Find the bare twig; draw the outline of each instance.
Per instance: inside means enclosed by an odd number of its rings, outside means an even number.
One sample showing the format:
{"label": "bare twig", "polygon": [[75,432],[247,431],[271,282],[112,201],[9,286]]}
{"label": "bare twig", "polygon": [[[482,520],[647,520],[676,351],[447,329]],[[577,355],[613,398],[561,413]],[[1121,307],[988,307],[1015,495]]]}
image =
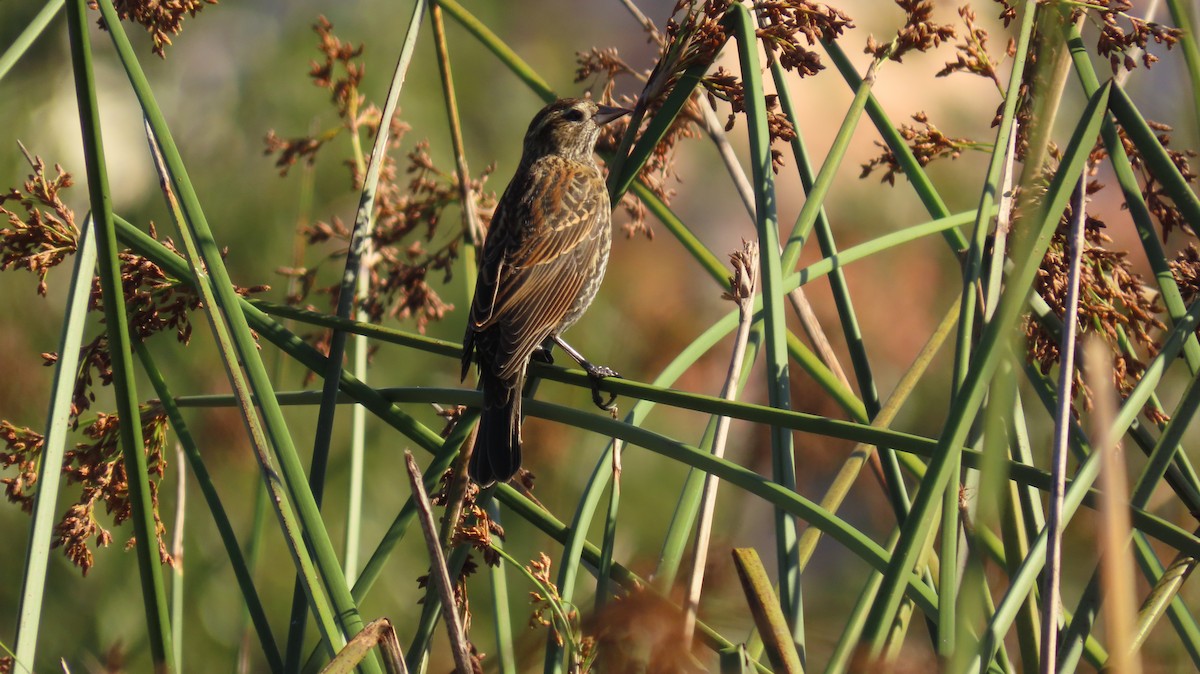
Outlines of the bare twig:
{"label": "bare twig", "polygon": [[[739,310],[739,321],[727,376],[721,394],[726,400],[733,400],[736,393],[751,324],[753,320],[753,306],[757,283],[756,274],[758,267],[758,251],[756,243],[743,241],[743,251],[730,255],[735,270],[731,282],[731,292],[724,297],[737,303]],[[684,631],[685,643],[690,644],[694,634],[696,614],[702,586],[712,526],[718,482],[711,473],[706,475],[702,496],[695,544],[693,565],[684,606]],[[712,454],[719,458],[723,456],[729,428],[729,417],[718,417],[714,437]]]}
{"label": "bare twig", "polygon": [[1052,478],[1047,526],[1048,536],[1047,557],[1042,595],[1043,601],[1042,630],[1041,639],[1043,646],[1039,674],[1053,674],[1057,657],[1057,637],[1060,607],[1061,553],[1067,446],[1071,422],[1075,351],[1078,316],[1081,257],[1084,242],[1085,198],[1086,182],[1081,175],[1072,197],[1072,219],[1070,224],[1068,289],[1065,304],[1058,385],[1051,472]]}
{"label": "bare twig", "polygon": [[481,246],[483,241],[483,229],[475,206],[476,202],[471,185],[454,87],[441,7],[434,1],[430,7],[437,58],[458,176],[458,184],[462,206],[463,223],[472,244],[477,247]]}
{"label": "bare twig", "polygon": [[478,431],[479,425],[475,423],[460,448],[458,456],[452,467],[452,473],[451,482],[446,495],[446,506],[440,530],[440,540],[444,550],[449,550],[453,536],[462,512],[464,501],[469,484],[469,480],[467,476],[467,468]]}
{"label": "bare twig", "polygon": [[[176,669],[182,672],[183,612],[182,588],[176,586],[183,583],[184,537],[186,511],[187,477],[182,471],[178,474],[174,526],[171,547],[173,585],[172,590],[172,644],[175,649],[173,655]],[[177,465],[184,465],[184,452],[181,444],[176,441],[175,450]]]}
{"label": "bare twig", "polygon": [[463,628],[462,620],[458,612],[450,576],[439,540],[431,506],[425,491],[420,470],[410,450],[405,450],[405,460],[413,496],[429,554],[431,565],[430,576],[437,589],[443,608],[444,619],[456,666],[456,671],[460,674],[469,674],[473,672],[470,651]]}
{"label": "bare twig", "polygon": [[321,674],[349,674],[366,656],[372,648],[379,647],[383,655],[384,664],[388,674],[409,674],[393,625],[387,618],[379,618],[366,625],[338,654],[332,661],[321,670]]}

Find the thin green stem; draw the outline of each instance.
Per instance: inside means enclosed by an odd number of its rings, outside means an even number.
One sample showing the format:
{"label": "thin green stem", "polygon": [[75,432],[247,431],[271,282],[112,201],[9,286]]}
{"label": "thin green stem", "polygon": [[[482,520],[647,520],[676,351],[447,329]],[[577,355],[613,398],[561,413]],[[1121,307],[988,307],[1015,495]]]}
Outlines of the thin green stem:
{"label": "thin green stem", "polygon": [[64,0],[48,0],[21,33],[0,56],[0,80],[2,80],[42,33],[63,7]]}
{"label": "thin green stem", "polygon": [[85,0],[72,0],[67,9],[76,97],[79,110],[90,202],[96,230],[99,275],[105,313],[108,352],[111,360],[113,389],[121,423],[119,427],[122,454],[126,472],[134,532],[137,539],[136,550],[151,653],[155,668],[170,670],[171,633],[167,600],[158,551],[154,500],[150,489],[131,351],[131,343],[104,151],[88,31],[87,4]]}
{"label": "thin green stem", "polygon": [[[265,432],[278,458],[281,478],[294,505],[305,536],[312,548],[314,562],[334,608],[340,631],[333,648],[337,651],[348,638],[362,630],[363,621],[350,596],[350,591],[307,481],[286,423],[271,393],[272,387],[244,313],[238,309],[239,301],[217,244],[162,113],[110,0],[99,0],[99,6],[114,45],[165,162],[174,193],[178,196],[185,220],[194,233],[201,256],[210,275],[219,310],[228,323],[239,361],[246,371],[248,383],[259,399]],[[363,666],[367,672],[379,672],[379,662],[373,656]]]}
{"label": "thin green stem", "polygon": [[255,585],[250,565],[241,550],[232,525],[199,449],[162,373],[154,362],[144,344],[139,340],[134,343],[138,358],[169,420],[171,428],[183,449],[183,453],[196,480],[229,560],[231,568],[242,594],[253,626],[256,632],[269,668],[273,673],[278,674],[283,671],[283,661]]}
{"label": "thin green stem", "polygon": [[1090,99],[1063,157],[1061,165],[1044,199],[1042,207],[1026,221],[1033,221],[1014,244],[1013,260],[1016,266],[993,320],[984,331],[967,377],[952,405],[934,458],[903,530],[880,590],[881,595],[873,604],[866,630],[872,655],[877,657],[881,653],[887,630],[899,606],[904,578],[911,573],[921,547],[933,525],[934,505],[939,502],[983,396],[988,380],[999,364],[997,354],[1010,337],[1030,294],[1033,281],[1068,197],[1067,181],[1074,185],[1074,178],[1082,169],[1107,107],[1108,95],[1106,88]]}
{"label": "thin green stem", "polygon": [[34,503],[19,607],[15,651],[16,666],[35,672],[35,658],[53,529],[62,472],[61,468],[70,424],[72,398],[97,254],[94,220],[89,214],[78,238],[70,288],[65,309],[51,398],[48,410]]}

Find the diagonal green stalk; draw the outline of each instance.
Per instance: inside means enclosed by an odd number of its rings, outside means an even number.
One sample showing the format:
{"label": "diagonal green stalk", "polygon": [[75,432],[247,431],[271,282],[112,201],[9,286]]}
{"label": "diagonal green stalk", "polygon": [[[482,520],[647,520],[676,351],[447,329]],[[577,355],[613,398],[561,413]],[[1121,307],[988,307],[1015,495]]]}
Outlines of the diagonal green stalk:
{"label": "diagonal green stalk", "polygon": [[[1027,1],[1023,6],[1022,18],[1000,119],[971,237],[962,270],[963,279],[955,353],[952,397],[965,379],[970,363],[982,271],[984,249],[991,219],[987,214],[999,199],[1001,179],[1006,167],[1011,166],[1013,145],[1004,141],[1013,134],[1021,84],[1034,27],[1035,4]],[[961,466],[952,466],[951,473],[956,477],[948,482],[943,496],[940,557],[943,561],[939,583],[942,598],[937,645],[939,655],[944,659],[952,657],[956,650],[956,633],[959,622],[954,616],[958,600],[950,599],[957,584],[957,566],[959,534],[957,506]]]}
{"label": "diagonal green stalk", "polygon": [[1187,70],[1192,100],[1192,114],[1197,118],[1193,119],[1195,126],[1193,132],[1200,133],[1200,45],[1197,40],[1197,20],[1194,3],[1186,2],[1182,0],[1165,0],[1173,22],[1183,33],[1180,42]]}
{"label": "diagonal green stalk", "polygon": [[[1149,264],[1154,274],[1163,303],[1171,320],[1176,321],[1185,313],[1186,308],[1155,226],[1115,123],[1110,119],[1106,119],[1101,131],[1105,147],[1109,154],[1110,162]],[[1101,86],[1077,25],[1070,25],[1064,28],[1064,35],[1070,49],[1076,73],[1086,95],[1090,95]],[[1192,374],[1200,372],[1200,342],[1193,336],[1187,342],[1184,353]],[[1135,144],[1143,155],[1161,152],[1161,146],[1153,133],[1142,132]],[[1135,113],[1133,118],[1141,118]]]}
{"label": "diagonal green stalk", "polygon": [[[622,154],[623,147],[619,149],[610,166],[609,187],[611,201],[616,205],[630,188],[660,141],[665,137],[678,116],[691,98],[692,94],[711,64],[700,63],[690,67],[680,76],[673,89],[627,155]],[[626,145],[640,127],[641,118],[631,119],[628,133],[622,141]],[[634,110],[641,113],[645,110]]]}
{"label": "diagonal green stalk", "polygon": [[[1129,501],[1132,507],[1144,508],[1155,490],[1165,476],[1175,457],[1182,449],[1179,443],[1200,409],[1200,379],[1193,379],[1173,413],[1170,420],[1149,456],[1146,464],[1134,485]],[[1063,636],[1063,653],[1059,662],[1069,662],[1078,656],[1079,643],[1088,633],[1093,619],[1103,598],[1099,593],[1099,576],[1097,571],[1089,582],[1079,606],[1075,611],[1076,619]]]}
{"label": "diagonal green stalk", "polygon": [[[929,213],[933,218],[945,218],[951,213],[905,141],[873,95],[868,95],[866,102],[866,111],[891,152],[895,155],[906,176]],[[855,68],[837,42],[822,40],[823,47],[849,87],[857,93],[863,82]],[[967,240],[956,228],[944,231],[943,235],[953,252],[967,248]]]}
{"label": "diagonal green stalk", "polygon": [[[782,262],[777,253],[780,249],[775,193],[765,103],[754,20],[743,5],[733,5],[726,16],[737,40],[739,60],[745,91],[752,177],[756,190],[756,227],[759,241],[761,294],[764,310],[764,363],[767,369],[768,402],[772,408],[790,409],[790,392],[782,268]],[[793,640],[802,651],[804,643],[803,618],[797,543],[798,533],[795,519],[778,509],[775,518],[776,551],[780,601],[783,613],[792,629]],[[796,487],[796,472],[792,434],[785,429],[773,425],[770,430],[774,481],[783,487],[794,491]]]}
{"label": "diagonal green stalk", "polygon": [[268,666],[273,673],[278,674],[283,671],[283,662],[254,582],[252,573],[238,543],[235,532],[198,447],[174,398],[161,372],[153,361],[141,340],[134,343],[138,358],[168,417],[171,428],[183,448],[185,458],[196,480],[230,562],[231,568],[243,596],[251,621],[258,636]]}
{"label": "diagonal green stalk", "polygon": [[520,79],[544,101],[548,103],[557,98],[550,86],[522,59],[484,24],[455,0],[437,0],[438,5],[449,15],[486,47]]}
{"label": "diagonal green stalk", "polygon": [[1131,141],[1142,153],[1143,159],[1155,177],[1162,185],[1188,223],[1194,226],[1200,222],[1200,200],[1197,196],[1156,137],[1154,132],[1123,89],[1114,85],[1111,100],[1111,110]]}
{"label": "diagonal green stalk", "polygon": [[[1190,334],[1200,322],[1200,302],[1195,302],[1183,319],[1170,330],[1159,353],[1150,364],[1110,425],[1108,437],[1122,437],[1161,379],[1165,367],[1177,357],[1182,348],[1184,335]],[[1030,554],[1022,563],[1012,578],[1008,591],[997,607],[996,613],[980,641],[980,649],[973,655],[969,669],[975,669],[979,662],[991,657],[1012,620],[1021,600],[1030,590],[1046,559],[1047,528],[1043,528],[1031,548]],[[1085,492],[1096,478],[1099,469],[1098,454],[1092,452],[1080,465],[1073,480],[1064,497],[1063,522],[1069,521],[1082,501]],[[1146,532],[1146,527],[1139,524],[1138,528]]]}
{"label": "diagonal green stalk", "polygon": [[[1040,531],[1044,524],[1040,497],[1035,490],[1010,479],[1007,490],[1010,506],[1004,511],[1001,526],[1006,559],[1005,571],[1010,577],[1016,573],[1019,562],[1029,555],[1030,532]],[[1019,644],[1023,662],[1033,663],[1038,661],[1040,649],[1040,628],[1037,595],[1035,591],[1028,594],[1022,604],[1016,618]],[[1008,434],[1010,438],[1009,454],[1014,461],[1027,465],[1033,464],[1021,395],[1019,390],[1014,397],[1008,423]]]}
{"label": "diagonal green stalk", "polygon": [[35,658],[57,500],[61,481],[63,459],[70,422],[72,399],[97,255],[94,219],[88,215],[77,239],[75,260],[60,339],[51,399],[49,404],[31,523],[19,606],[15,650],[16,666],[31,672],[35,671]]}
{"label": "diagonal green stalk", "polygon": [[[335,316],[348,319],[359,295],[360,277],[371,243],[371,234],[377,190],[391,135],[391,120],[394,115],[416,44],[426,2],[418,0],[415,4],[393,73],[366,169],[337,298]],[[337,407],[335,402],[348,334],[335,328],[330,336],[329,357],[322,378],[323,403],[318,411],[308,482],[318,513],[322,502],[330,448]],[[302,654],[305,627],[304,592],[298,577],[294,589],[286,660],[288,671],[294,671]],[[367,346],[360,342],[357,351],[361,354]],[[362,380],[366,371],[360,371],[357,376]]]}
{"label": "diagonal green stalk", "polygon": [[0,79],[1,81],[42,33],[63,7],[64,0],[48,0],[26,27],[0,56]]}
{"label": "diagonal green stalk", "polygon": [[[244,314],[238,308],[238,298],[200,204],[164,118],[110,0],[100,0],[99,6],[116,49],[165,161],[174,191],[178,196],[186,222],[192,228],[206,268],[211,277],[218,308],[228,322],[239,360],[245,369],[250,386],[257,394],[267,436],[277,455],[282,479],[294,504],[305,535],[312,548],[315,565],[334,607],[341,633],[334,647],[339,649],[345,640],[362,630],[363,622],[353,600],[305,476],[285,421],[270,392],[272,387]],[[367,672],[379,672],[379,662],[373,657],[362,665]]]}
{"label": "diagonal green stalk", "polygon": [[[332,609],[327,598],[320,588],[321,583],[314,573],[312,562],[299,533],[301,527],[275,476],[276,472],[271,464],[267,442],[261,421],[254,410],[253,394],[242,370],[238,365],[238,358],[226,320],[216,309],[218,305],[212,287],[211,279],[204,271],[196,241],[191,229],[187,226],[176,197],[170,186],[170,181],[161,150],[147,126],[148,140],[162,190],[173,221],[179,233],[201,303],[218,349],[222,364],[232,389],[263,479],[263,484],[276,504],[276,512],[298,572],[298,577],[303,581],[300,590],[311,603],[323,635],[337,631]],[[169,399],[160,392],[160,399]]]}
{"label": "diagonal green stalk", "polygon": [[1139,620],[1134,641],[1134,648],[1140,648],[1165,611],[1182,637],[1182,644],[1194,663],[1200,663],[1200,631],[1196,627],[1194,620],[1186,623],[1179,623],[1179,613],[1188,614],[1185,606],[1177,613],[1169,608],[1183,602],[1179,594],[1183,584],[1195,569],[1198,559],[1181,553],[1164,569],[1154,554],[1149,542],[1139,532],[1135,537],[1135,545],[1145,553],[1138,556],[1146,576],[1160,579],[1151,589],[1139,613]]}
{"label": "diagonal green stalk", "polygon": [[136,551],[151,654],[156,669],[169,672],[172,649],[167,600],[158,552],[154,503],[149,483],[131,351],[130,332],[126,310],[101,129],[88,29],[86,0],[72,0],[67,9],[76,97],[82,133],[89,197],[96,230],[98,265],[104,308],[108,350],[111,361],[113,389],[120,421],[119,432],[127,479],[133,526],[137,541]]}
{"label": "diagonal green stalk", "polygon": [[[783,252],[782,263],[783,269],[793,269],[798,262],[804,245],[824,208],[825,201],[837,172],[847,152],[862,113],[871,97],[871,89],[875,83],[880,61],[875,60],[865,75],[855,86],[855,96],[845,115],[823,164],[812,184],[806,187],[806,200],[797,217]],[[949,215],[948,210],[942,215]]]}
{"label": "diagonal green stalk", "polygon": [[776,671],[788,674],[803,674],[804,668],[800,656],[792,640],[789,626],[781,610],[764,567],[756,551],[752,548],[735,548],[732,552],[736,570],[758,631],[763,637],[770,660]]}
{"label": "diagonal green stalk", "polygon": [[[513,632],[512,619],[509,604],[507,573],[503,565],[489,566],[488,572],[491,582],[492,601],[491,607],[497,644],[496,650],[497,670],[501,674],[515,674],[518,670],[513,644]],[[490,519],[502,527],[501,512],[495,499],[489,499],[487,509]],[[494,538],[491,545],[498,550],[503,550],[503,542]]]}
{"label": "diagonal green stalk", "polygon": [[888,628],[899,606],[904,579],[911,572],[921,546],[932,527],[933,508],[941,496],[982,399],[988,380],[998,364],[1003,342],[1009,339],[1031,292],[1033,281],[1068,197],[1069,187],[1082,169],[1107,108],[1109,87],[1092,97],[1083,113],[1041,207],[1025,219],[1028,229],[1017,233],[1019,237],[1014,243],[1014,269],[993,320],[984,331],[959,395],[954,399],[934,458],[902,532],[876,601],[868,618],[865,636],[869,640],[872,657],[880,655]]}
{"label": "diagonal green stalk", "polygon": [[[830,273],[830,287],[840,319],[852,366],[863,400],[863,409],[866,418],[874,419],[880,411],[880,403],[875,379],[866,351],[863,337],[845,276],[839,268]],[[909,499],[895,454],[890,448],[876,448],[883,471],[887,495],[898,518],[907,511]],[[808,150],[798,127],[791,143],[793,155],[805,194],[812,194],[817,177],[813,173]],[[799,120],[798,111],[792,99],[785,72],[780,63],[776,61],[770,65],[782,110],[789,119]],[[837,258],[838,251],[824,206],[816,212],[815,227],[822,255],[827,258]]]}
{"label": "diagonal green stalk", "polygon": [[[958,307],[957,302],[948,312],[896,386],[885,405],[872,421],[872,427],[885,428],[891,424],[915,388],[936,354],[949,336],[958,317]],[[831,482],[820,502],[821,506],[831,512],[836,512],[844,501],[866,461],[872,445],[860,444],[855,447],[850,456]],[[806,568],[821,537],[821,530],[810,528],[801,535],[799,543],[801,569]],[[906,511],[909,504],[904,503]]]}

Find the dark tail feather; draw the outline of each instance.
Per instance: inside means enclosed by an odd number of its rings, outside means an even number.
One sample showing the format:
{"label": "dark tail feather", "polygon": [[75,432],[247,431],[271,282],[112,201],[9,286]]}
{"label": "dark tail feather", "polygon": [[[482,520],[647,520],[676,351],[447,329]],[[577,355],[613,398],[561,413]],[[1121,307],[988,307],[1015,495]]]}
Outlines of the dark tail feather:
{"label": "dark tail feather", "polygon": [[484,403],[474,448],[468,469],[471,479],[483,488],[495,482],[507,482],[517,471],[521,464],[521,398],[522,380],[512,384],[484,377]]}

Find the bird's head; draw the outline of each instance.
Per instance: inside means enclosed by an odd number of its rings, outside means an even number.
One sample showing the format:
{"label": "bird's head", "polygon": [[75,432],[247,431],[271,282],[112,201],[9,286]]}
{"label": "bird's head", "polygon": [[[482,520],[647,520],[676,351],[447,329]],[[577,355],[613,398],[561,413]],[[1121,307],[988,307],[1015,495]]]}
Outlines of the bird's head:
{"label": "bird's head", "polygon": [[627,109],[597,104],[590,99],[578,98],[558,99],[545,107],[532,119],[524,140],[523,160],[528,161],[549,155],[558,155],[581,161],[590,160],[600,133],[600,127],[629,113]]}

